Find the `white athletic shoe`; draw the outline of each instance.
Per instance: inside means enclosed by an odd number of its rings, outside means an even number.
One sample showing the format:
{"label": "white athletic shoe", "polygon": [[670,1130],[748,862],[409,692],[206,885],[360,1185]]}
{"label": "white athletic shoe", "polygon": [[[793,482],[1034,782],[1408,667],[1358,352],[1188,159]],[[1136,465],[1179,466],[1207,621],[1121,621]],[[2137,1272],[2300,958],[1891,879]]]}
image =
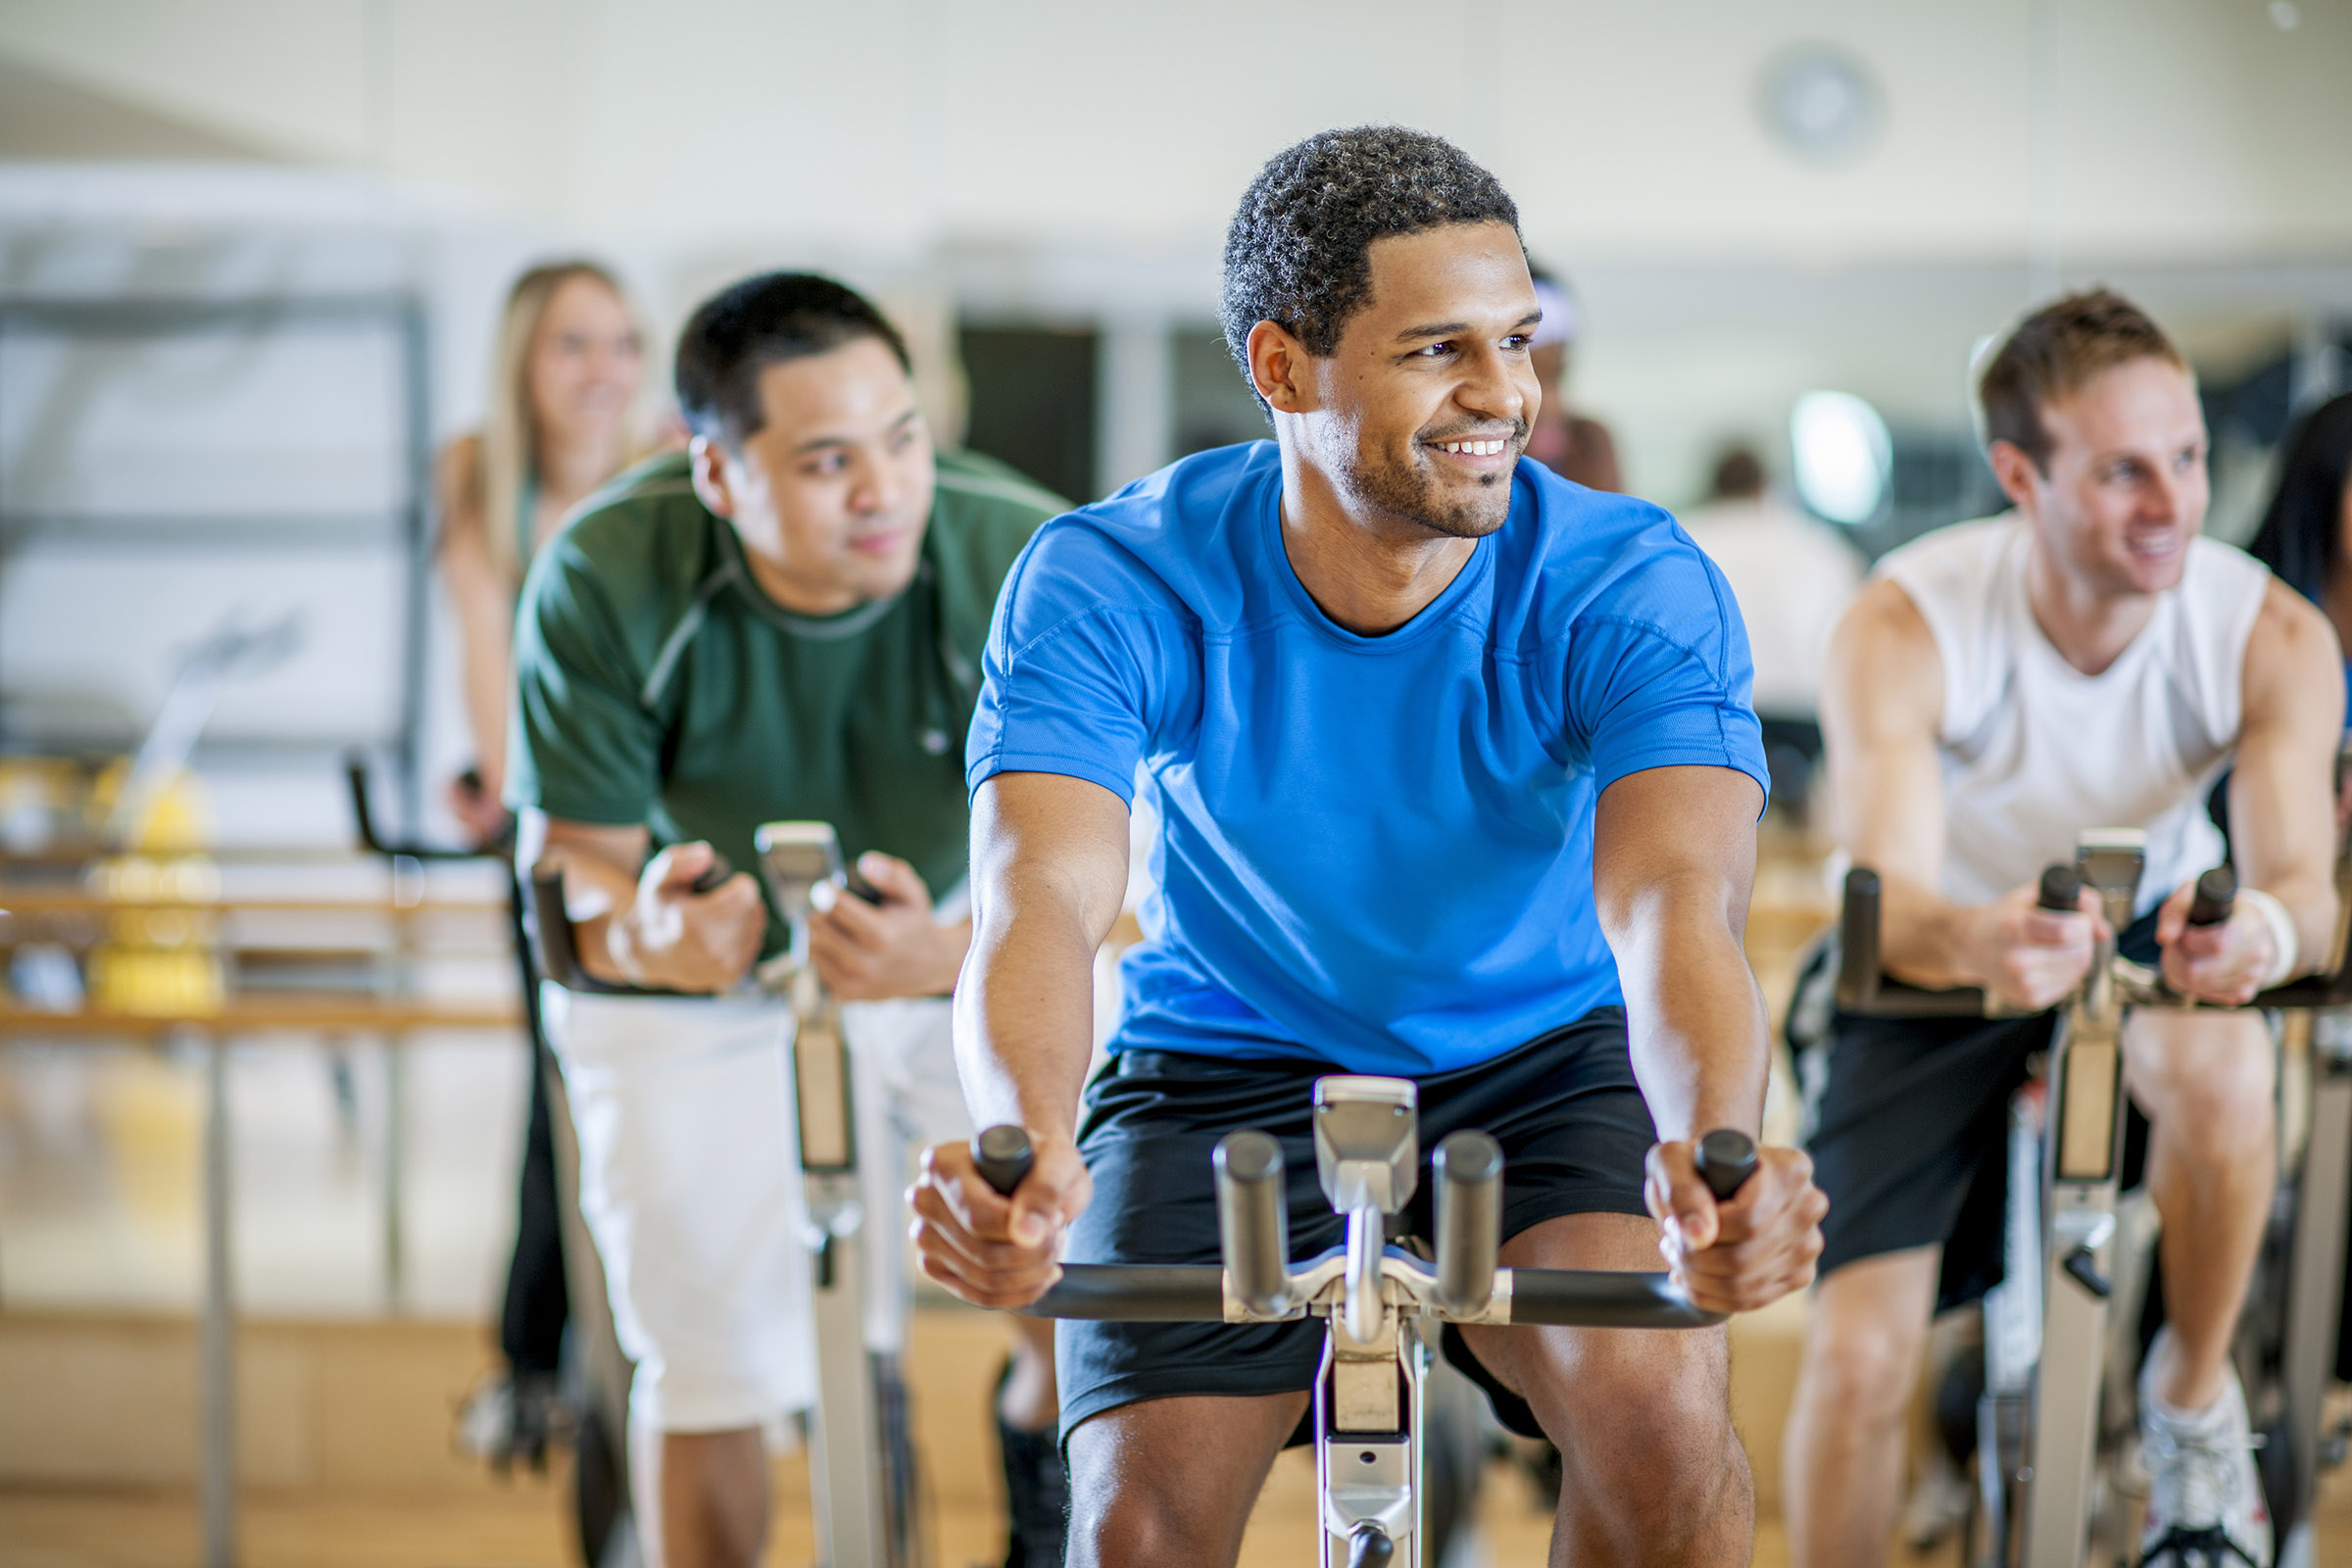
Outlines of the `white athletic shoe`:
{"label": "white athletic shoe", "polygon": [[2273,1531],[2253,1458],[2255,1447],[2241,1386],[2233,1370],[2227,1373],[2225,1393],[2211,1408],[2184,1418],[2159,1406],[2151,1386],[2151,1373],[2166,1344],[2162,1337],[2142,1371],[2139,1390],[2143,1459],[2152,1480],[2139,1559],[2144,1568],[2272,1568]]}

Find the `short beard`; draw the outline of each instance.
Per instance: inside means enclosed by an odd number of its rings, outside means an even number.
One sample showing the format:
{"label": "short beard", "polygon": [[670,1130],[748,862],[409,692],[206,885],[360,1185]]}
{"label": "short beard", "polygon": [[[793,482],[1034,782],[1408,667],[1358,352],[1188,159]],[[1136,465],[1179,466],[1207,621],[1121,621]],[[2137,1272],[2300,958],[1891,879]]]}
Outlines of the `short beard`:
{"label": "short beard", "polygon": [[[1340,485],[1354,504],[1376,510],[1435,533],[1458,538],[1477,539],[1497,531],[1508,518],[1515,466],[1483,478],[1479,492],[1467,501],[1450,500],[1421,466],[1410,458],[1403,462],[1347,463],[1340,472]],[[1528,431],[1523,422],[1511,439],[1514,455],[1523,451]]]}

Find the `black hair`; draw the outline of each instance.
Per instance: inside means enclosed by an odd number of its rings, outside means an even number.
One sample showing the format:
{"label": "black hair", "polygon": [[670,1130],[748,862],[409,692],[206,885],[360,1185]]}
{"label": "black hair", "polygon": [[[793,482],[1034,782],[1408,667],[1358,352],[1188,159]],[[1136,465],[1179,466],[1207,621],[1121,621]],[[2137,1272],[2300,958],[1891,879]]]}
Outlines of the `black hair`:
{"label": "black hair", "polygon": [[1259,320],[1272,320],[1299,339],[1310,353],[1325,358],[1335,351],[1347,320],[1370,296],[1369,247],[1378,239],[1458,223],[1501,222],[1518,232],[1518,209],[1496,179],[1450,143],[1423,132],[1393,125],[1368,125],[1316,133],[1273,157],[1245,191],[1229,229],[1224,250],[1221,319],[1229,350],[1250,386],[1248,335]]}
{"label": "black hair", "polygon": [[2281,581],[2316,601],[2324,601],[2334,577],[2344,564],[2342,539],[2347,482],[2352,478],[2352,393],[2343,394],[2310,412],[2290,437],[2277,489],[2261,525],[2248,547]]}
{"label": "black hair", "polygon": [[909,354],[898,329],[862,295],[832,279],[810,273],[772,272],[742,279],[701,304],[680,332],[673,380],[681,416],[695,434],[733,447],[762,427],[764,412],[758,385],[761,371],[774,365],[830,351],[861,337],[883,342],[904,368],[910,369]]}

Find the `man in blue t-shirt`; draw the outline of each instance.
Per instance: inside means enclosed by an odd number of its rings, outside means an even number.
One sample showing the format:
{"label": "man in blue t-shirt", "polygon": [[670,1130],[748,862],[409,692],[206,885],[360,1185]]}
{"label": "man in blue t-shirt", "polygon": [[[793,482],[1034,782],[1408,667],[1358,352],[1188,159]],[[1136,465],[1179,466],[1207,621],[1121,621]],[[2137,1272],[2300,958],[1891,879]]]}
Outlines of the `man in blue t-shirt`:
{"label": "man in blue t-shirt", "polygon": [[[1506,1265],[1652,1268],[1661,1250],[1692,1298],[1716,1310],[1755,1308],[1810,1281],[1824,1204],[1801,1153],[1774,1149],[1737,1199],[1718,1206],[1692,1169],[1692,1139],[1713,1126],[1756,1131],[1767,1069],[1765,1012],[1740,948],[1765,774],[1742,634],[1725,582],[1662,511],[1582,489],[1519,459],[1541,397],[1527,349],[1540,318],[1511,201],[1492,176],[1442,140],[1389,126],[1318,134],[1273,159],[1244,197],[1225,248],[1224,328],[1277,439],[1193,457],[1039,530],[999,602],[970,746],[975,934],[957,997],[959,1060],[977,1120],[1028,1128],[1037,1165],[1011,1202],[993,1195],[956,1145],[932,1149],[913,1198],[925,1270],[970,1301],[1013,1307],[1051,1286],[1064,1231],[1072,1260],[1213,1262],[1218,1252],[1209,1151],[1227,1131],[1254,1125],[1286,1144],[1295,1252],[1312,1256],[1340,1234],[1311,1178],[1310,1088],[1327,1071],[1413,1077],[1425,1148],[1458,1127],[1484,1128],[1504,1147]],[[1321,1335],[1312,1321],[1263,1326],[1062,1323],[1059,1343],[1075,1564],[1232,1563],[1256,1490],[1309,1403]],[[1744,1564],[1753,1499],[1727,1407],[1726,1335],[1448,1327],[1445,1348],[1518,1430],[1546,1434],[1567,1456],[1556,1554]],[[1088,1087],[1092,956],[1119,911],[1138,774],[1157,801],[1156,885],[1108,1064]]]}

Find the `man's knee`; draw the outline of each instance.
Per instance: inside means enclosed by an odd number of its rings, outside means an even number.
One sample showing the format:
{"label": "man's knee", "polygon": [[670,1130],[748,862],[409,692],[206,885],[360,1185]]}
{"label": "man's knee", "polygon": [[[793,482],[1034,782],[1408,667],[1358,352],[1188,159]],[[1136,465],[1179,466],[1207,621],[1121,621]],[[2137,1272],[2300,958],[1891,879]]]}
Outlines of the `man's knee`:
{"label": "man's knee", "polygon": [[2132,1088],[2168,1151],[2192,1159],[2230,1160],[2269,1149],[2275,1116],[2276,1050],[2268,1028],[2257,1014],[2179,1015],[2152,1021],[2137,1033],[2130,1060]]}
{"label": "man's knee", "polygon": [[1544,1331],[1539,1349],[1522,1363],[1530,1384],[1528,1399],[1547,1434],[1578,1470],[1605,1491],[1620,1491],[1611,1478],[1653,1490],[1674,1474],[1719,1472],[1731,1434],[1728,1383],[1728,1336],[1720,1329],[1666,1335],[1633,1330]]}
{"label": "man's knee", "polygon": [[1905,1259],[1869,1259],[1834,1273],[1821,1282],[1807,1329],[1799,1396],[1813,1416],[1842,1425],[1881,1429],[1900,1423],[1907,1409],[1925,1347],[1929,1311]]}
{"label": "man's knee", "polygon": [[1141,1401],[1087,1419],[1072,1432],[1067,1444],[1071,1517],[1068,1559],[1071,1564],[1144,1568],[1163,1564],[1197,1568],[1231,1562],[1269,1463],[1299,1415],[1305,1397],[1180,1398]]}

